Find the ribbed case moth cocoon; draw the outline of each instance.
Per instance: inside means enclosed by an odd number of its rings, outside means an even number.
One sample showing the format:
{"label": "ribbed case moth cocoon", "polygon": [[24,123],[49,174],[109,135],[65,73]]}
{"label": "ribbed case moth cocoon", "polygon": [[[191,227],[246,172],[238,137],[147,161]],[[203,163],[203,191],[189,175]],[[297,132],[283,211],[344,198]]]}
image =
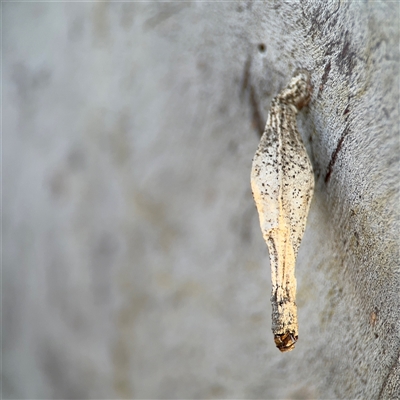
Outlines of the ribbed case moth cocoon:
{"label": "ribbed case moth cocoon", "polygon": [[272,329],[276,346],[283,352],[292,350],[298,338],[298,328],[296,298],[295,262],[304,231],[314,188],[314,178],[312,166],[297,127],[296,117],[299,110],[308,103],[311,93],[310,75],[306,70],[300,70],[295,73],[288,86],[281,91],[278,96],[273,99],[265,130],[253,159],[251,175],[251,186],[259,217],[262,233],[268,247],[270,257],[272,285]]}

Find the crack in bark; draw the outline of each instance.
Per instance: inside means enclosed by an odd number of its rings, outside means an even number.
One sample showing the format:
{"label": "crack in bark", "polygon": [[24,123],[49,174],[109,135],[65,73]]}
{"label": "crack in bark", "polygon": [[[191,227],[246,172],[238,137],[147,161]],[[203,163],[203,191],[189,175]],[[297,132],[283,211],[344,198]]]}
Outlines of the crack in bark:
{"label": "crack in bark", "polygon": [[347,125],[344,130],[344,131],[341,136],[335,149],[333,152],[328,166],[326,175],[324,180],[326,184],[327,183],[328,183],[330,179],[334,164],[335,164],[339,153],[342,147],[345,138],[349,133],[350,131],[348,125]]}
{"label": "crack in bark", "polygon": [[331,61],[329,60],[325,66],[324,73],[322,76],[321,80],[321,84],[320,84],[318,93],[317,97],[320,97],[326,82],[327,82],[328,78],[331,68]]}
{"label": "crack in bark", "polygon": [[248,89],[249,95],[249,103],[252,114],[252,118],[251,119],[253,128],[257,131],[260,138],[264,131],[264,122],[260,110],[259,102],[257,97],[257,93],[254,86],[251,82],[251,72],[250,72],[252,60],[251,56],[249,56],[245,64],[243,75],[242,84],[240,90],[240,97],[242,100],[246,92]]}

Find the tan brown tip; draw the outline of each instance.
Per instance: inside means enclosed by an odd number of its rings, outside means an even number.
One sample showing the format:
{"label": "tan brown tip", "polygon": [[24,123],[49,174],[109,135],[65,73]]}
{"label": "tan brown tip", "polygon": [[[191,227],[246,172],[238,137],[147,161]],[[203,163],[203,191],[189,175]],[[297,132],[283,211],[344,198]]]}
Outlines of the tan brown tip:
{"label": "tan brown tip", "polygon": [[287,352],[293,350],[298,339],[298,336],[294,336],[292,333],[288,332],[284,333],[286,334],[282,334],[274,335],[274,340],[277,347],[281,352]]}

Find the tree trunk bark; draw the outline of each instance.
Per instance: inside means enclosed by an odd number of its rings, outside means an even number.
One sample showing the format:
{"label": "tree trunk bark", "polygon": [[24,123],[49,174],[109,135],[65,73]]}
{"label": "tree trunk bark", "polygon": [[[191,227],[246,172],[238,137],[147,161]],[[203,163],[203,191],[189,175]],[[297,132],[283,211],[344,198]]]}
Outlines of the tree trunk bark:
{"label": "tree trunk bark", "polygon": [[[338,398],[391,399],[400,395],[399,156],[399,3],[324,1],[197,3],[3,3],[3,387],[3,398]],[[299,338],[293,351],[283,354],[276,350],[271,330],[270,267],[250,189],[251,161],[264,128],[271,100],[288,83],[296,67],[310,71],[313,91],[310,103],[298,116],[298,126],[315,172],[315,192],[296,265]]]}

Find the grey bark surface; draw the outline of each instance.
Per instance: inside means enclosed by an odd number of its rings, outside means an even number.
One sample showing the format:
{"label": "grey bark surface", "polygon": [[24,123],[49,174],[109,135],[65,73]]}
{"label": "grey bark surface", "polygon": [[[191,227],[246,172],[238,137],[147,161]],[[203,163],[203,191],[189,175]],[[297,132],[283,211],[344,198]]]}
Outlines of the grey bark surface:
{"label": "grey bark surface", "polygon": [[[169,398],[321,398],[393,399],[400,395],[399,158],[399,2],[248,2],[226,3],[2,3],[3,190],[2,195],[2,394],[4,399]],[[271,330],[270,275],[267,249],[262,237],[250,188],[250,167],[272,98],[286,85],[296,68],[308,69],[314,89],[309,108],[298,116],[299,128],[314,167],[316,188],[296,266],[299,339],[293,352],[282,354],[275,347]]]}

